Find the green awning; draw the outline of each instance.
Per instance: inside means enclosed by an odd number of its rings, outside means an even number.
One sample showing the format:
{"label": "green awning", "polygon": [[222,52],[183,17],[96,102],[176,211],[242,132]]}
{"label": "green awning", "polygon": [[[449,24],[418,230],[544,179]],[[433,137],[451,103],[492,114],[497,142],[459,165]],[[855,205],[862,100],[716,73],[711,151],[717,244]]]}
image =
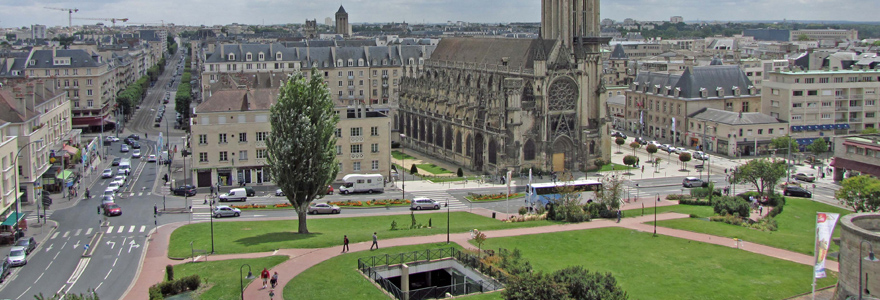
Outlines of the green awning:
{"label": "green awning", "polygon": [[57,177],[58,178],[63,179],[67,179],[73,175],[73,171],[67,170],[62,170]]}
{"label": "green awning", "polygon": [[[16,218],[16,213],[14,212],[10,214],[8,218],[4,221],[0,225],[5,226],[13,226],[15,223]],[[19,212],[21,213],[18,213],[18,219],[20,220],[25,218],[27,213],[23,212]]]}

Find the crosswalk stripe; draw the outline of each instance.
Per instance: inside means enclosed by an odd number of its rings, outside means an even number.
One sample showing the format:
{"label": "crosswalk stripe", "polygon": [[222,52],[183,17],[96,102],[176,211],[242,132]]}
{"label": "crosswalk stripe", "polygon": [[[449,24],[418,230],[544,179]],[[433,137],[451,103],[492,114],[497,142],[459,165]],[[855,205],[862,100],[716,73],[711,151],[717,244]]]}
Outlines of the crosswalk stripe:
{"label": "crosswalk stripe", "polygon": [[62,238],[67,238],[70,233],[70,231],[66,231],[62,236]]}
{"label": "crosswalk stripe", "polygon": [[114,228],[114,226],[109,226],[107,231],[105,232],[108,234],[112,233]]}
{"label": "crosswalk stripe", "polygon": [[145,232],[146,226],[142,225],[140,228],[139,232],[141,233]]}
{"label": "crosswalk stripe", "polygon": [[134,232],[135,228],[135,226],[131,226],[131,227],[128,232],[129,233],[130,233]]}
{"label": "crosswalk stripe", "polygon": [[77,229],[77,230],[73,236],[79,236],[82,231],[82,229]]}
{"label": "crosswalk stripe", "polygon": [[413,192],[413,197],[425,197],[430,198],[436,201],[441,203],[448,204],[449,209],[467,209],[469,206],[463,203],[451,195],[444,191],[425,191],[421,192]]}
{"label": "crosswalk stripe", "polygon": [[123,232],[125,227],[123,226],[121,226],[117,229],[119,230],[115,233],[121,233]]}
{"label": "crosswalk stripe", "polygon": [[51,239],[55,239],[59,234],[59,232],[55,232],[50,238]]}
{"label": "crosswalk stripe", "polygon": [[86,235],[90,235],[93,229],[92,228],[88,228],[85,234]]}

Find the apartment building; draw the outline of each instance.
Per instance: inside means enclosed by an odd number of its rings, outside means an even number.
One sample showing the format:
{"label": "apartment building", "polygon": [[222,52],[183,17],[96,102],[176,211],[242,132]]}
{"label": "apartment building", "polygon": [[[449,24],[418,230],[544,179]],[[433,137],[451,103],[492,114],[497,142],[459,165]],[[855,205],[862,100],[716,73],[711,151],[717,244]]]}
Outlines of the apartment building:
{"label": "apartment building", "polygon": [[763,155],[769,153],[771,140],[786,135],[787,123],[765,114],[757,112],[737,112],[708,108],[703,108],[689,116],[687,125],[688,132],[686,136],[688,144],[703,151],[721,154],[732,157],[756,155]]}
{"label": "apartment building", "polygon": [[880,78],[880,70],[844,70],[792,71],[776,69],[769,74],[769,79],[763,82],[764,88],[762,106],[762,111],[789,123],[791,133],[802,147],[811,144],[813,140],[820,137],[825,138],[857,132],[867,128],[878,128],[880,124]]}
{"label": "apartment building", "polygon": [[[195,109],[197,117],[192,120],[190,145],[192,152],[190,159],[191,175],[196,185],[202,187],[219,184],[224,185],[234,185],[242,183],[255,184],[271,183],[273,179],[267,166],[267,150],[266,140],[272,130],[269,121],[269,109],[277,101],[278,87],[250,89],[227,88],[216,91]],[[347,174],[364,173],[390,175],[391,118],[385,113],[361,107],[356,108],[336,107],[340,119],[336,132],[337,142],[336,146],[340,170],[337,181]]]}
{"label": "apartment building", "polygon": [[869,134],[865,135],[851,135],[834,137],[833,142],[834,155],[830,164],[833,170],[833,181],[840,181],[851,176],[864,175],[870,175],[876,177],[880,177],[880,135],[876,134]]}
{"label": "apartment building", "polygon": [[650,138],[671,140],[680,145],[699,146],[699,139],[685,139],[692,130],[688,125],[691,115],[704,108],[711,108],[732,112],[759,112],[761,104],[761,97],[757,89],[739,67],[711,65],[700,67],[689,67],[680,75],[676,74],[649,72],[640,72],[626,93],[625,127],[629,130]]}
{"label": "apartment building", "polygon": [[627,57],[634,59],[642,59],[656,56],[661,54],[665,52],[662,45],[658,43],[629,42],[621,42],[619,45],[622,47]]}
{"label": "apartment building", "polygon": [[[0,121],[5,123],[0,137],[16,137],[16,142],[14,146],[16,150],[24,148],[17,161],[19,168],[19,187],[22,192],[22,200],[26,202],[39,200],[37,191],[47,181],[43,179],[50,167],[50,153],[54,150],[61,150],[66,142],[77,141],[79,131],[72,130],[72,120],[69,100],[67,99],[65,90],[57,88],[53,79],[29,79],[27,80],[7,80],[0,89]],[[53,173],[50,181],[54,181]],[[39,140],[43,142],[32,143]]]}
{"label": "apartment building", "polygon": [[854,29],[806,29],[802,30],[794,30],[790,31],[789,41],[794,41],[799,40],[800,37],[805,36],[810,39],[822,41],[831,41],[835,42],[844,41],[858,40],[858,31]]}
{"label": "apartment building", "polygon": [[67,99],[71,100],[72,124],[73,128],[79,128],[85,131],[100,131],[103,125],[105,129],[112,128],[116,123],[110,115],[115,108],[115,99],[117,91],[124,87],[118,86],[116,65],[113,60],[106,60],[100,55],[81,49],[66,50],[53,48],[52,49],[32,50],[26,59],[25,71],[29,78],[58,79],[54,81],[58,88],[66,92]]}
{"label": "apartment building", "polygon": [[16,197],[20,197],[21,193],[14,193],[19,190],[14,188],[15,184],[16,169],[13,163],[18,152],[17,137],[15,136],[6,135],[7,128],[11,123],[0,120],[0,212],[0,216],[8,216],[15,211],[15,201]]}

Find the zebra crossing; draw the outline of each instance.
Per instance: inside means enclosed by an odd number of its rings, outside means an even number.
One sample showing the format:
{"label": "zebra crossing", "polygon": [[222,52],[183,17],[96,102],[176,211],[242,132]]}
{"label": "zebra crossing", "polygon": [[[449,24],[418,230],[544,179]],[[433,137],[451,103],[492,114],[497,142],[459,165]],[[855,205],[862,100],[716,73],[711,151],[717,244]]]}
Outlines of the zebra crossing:
{"label": "zebra crossing", "polygon": [[201,220],[210,220],[212,215],[211,206],[207,204],[202,204],[203,202],[192,201],[192,221]]}
{"label": "zebra crossing", "polygon": [[[28,224],[38,223],[39,215],[44,213],[42,212],[44,211],[37,211],[35,212],[31,212],[27,214],[26,218],[25,218]],[[45,218],[49,218],[55,210],[46,210],[45,213]],[[43,220],[39,220],[40,223]]]}
{"label": "zebra crossing", "polygon": [[136,192],[138,193],[132,192],[122,192],[118,194],[120,195],[119,196],[131,197],[135,197],[146,196],[152,195],[152,192]]}
{"label": "zebra crossing", "polygon": [[97,228],[74,229],[63,231],[57,231],[50,236],[48,240],[53,240],[57,238],[91,237],[93,233],[97,233],[102,231],[106,234],[121,234],[142,233],[146,233],[149,228],[145,225],[124,225],[122,226],[109,226],[96,229]]}
{"label": "zebra crossing", "polygon": [[443,204],[448,203],[449,209],[451,210],[464,209],[468,209],[469,207],[445,191],[418,191],[416,192],[412,192],[413,198],[424,197],[429,198]]}

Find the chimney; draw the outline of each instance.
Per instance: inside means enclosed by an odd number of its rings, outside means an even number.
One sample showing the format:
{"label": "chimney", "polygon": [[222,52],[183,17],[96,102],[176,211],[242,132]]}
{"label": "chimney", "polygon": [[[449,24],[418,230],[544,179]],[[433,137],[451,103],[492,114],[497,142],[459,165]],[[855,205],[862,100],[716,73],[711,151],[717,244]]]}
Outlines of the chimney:
{"label": "chimney", "polygon": [[222,43],[218,43],[218,47],[220,48],[221,54],[221,59],[225,60],[225,48],[223,44]]}
{"label": "chimney", "polygon": [[741,110],[739,113],[739,119],[742,119],[743,112]]}
{"label": "chimney", "polygon": [[54,46],[52,48],[52,55],[53,61],[56,56],[57,52],[57,48],[58,47]]}
{"label": "chimney", "polygon": [[13,91],[15,110],[23,115],[25,120],[27,119],[26,111],[25,107],[26,95],[27,91],[26,89],[22,89],[21,85],[16,85],[13,87]]}
{"label": "chimney", "polygon": [[42,79],[38,79],[35,88],[39,91],[40,95],[44,100],[45,98],[45,84],[43,80]]}

